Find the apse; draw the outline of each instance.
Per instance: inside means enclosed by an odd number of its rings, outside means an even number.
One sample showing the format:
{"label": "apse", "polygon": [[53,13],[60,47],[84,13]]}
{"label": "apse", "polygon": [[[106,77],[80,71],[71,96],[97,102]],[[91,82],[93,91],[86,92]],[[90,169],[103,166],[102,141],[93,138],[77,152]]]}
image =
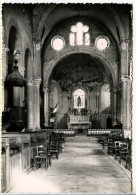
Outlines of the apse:
{"label": "apse", "polygon": [[[49,80],[50,80],[49,84],[50,90],[50,112],[56,111],[56,127],[63,128],[68,126],[69,114],[77,115],[80,109],[81,111],[81,115],[87,115],[87,113],[91,113],[93,115],[97,115],[105,109],[110,105],[110,101],[108,104],[104,100],[105,98],[110,99],[110,86],[113,86],[112,77],[110,71],[106,65],[102,63],[99,59],[95,58],[88,54],[81,53],[72,54],[67,56],[59,61],[53,70]],[[102,123],[96,119],[94,119],[98,122],[93,122],[94,128],[100,128],[102,124],[102,126],[106,127],[106,122],[108,115],[106,116],[103,123]],[[56,91],[52,92],[52,82],[55,82],[57,86]],[[56,102],[53,109],[52,102],[53,98]],[[105,91],[107,85],[108,87],[108,92]],[[111,116],[111,109],[110,111],[109,116]],[[68,120],[64,120],[65,117]],[[62,102],[61,104],[60,106],[60,102]]]}
{"label": "apse", "polygon": [[71,87],[79,84],[83,86],[86,86],[90,91],[94,90],[105,81],[106,81],[111,84],[112,84],[112,78],[110,72],[106,66],[101,63],[98,59],[92,57],[88,54],[72,54],[65,58],[60,61],[57,65],[52,72],[51,78],[54,80],[56,80],[59,84],[63,92],[64,91],[70,91]]}

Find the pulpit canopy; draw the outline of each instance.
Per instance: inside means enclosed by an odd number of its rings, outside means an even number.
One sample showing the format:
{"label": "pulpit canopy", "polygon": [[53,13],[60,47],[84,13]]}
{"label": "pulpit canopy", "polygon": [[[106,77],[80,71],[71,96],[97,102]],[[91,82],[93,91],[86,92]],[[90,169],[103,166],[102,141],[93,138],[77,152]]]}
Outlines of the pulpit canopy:
{"label": "pulpit canopy", "polygon": [[17,63],[19,62],[17,60],[13,61],[15,62],[15,64],[13,72],[7,76],[6,80],[6,84],[9,86],[13,86],[22,87],[25,85],[25,82],[22,75],[19,73]]}

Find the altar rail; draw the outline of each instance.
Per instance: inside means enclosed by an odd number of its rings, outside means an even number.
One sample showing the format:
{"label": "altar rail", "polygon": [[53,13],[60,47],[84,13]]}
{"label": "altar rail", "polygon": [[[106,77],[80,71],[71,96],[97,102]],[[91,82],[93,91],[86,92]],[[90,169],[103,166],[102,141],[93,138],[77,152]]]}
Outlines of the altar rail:
{"label": "altar rail", "polygon": [[64,133],[65,136],[75,136],[75,130],[73,129],[45,129],[50,132],[51,131],[58,133]]}
{"label": "altar rail", "polygon": [[119,129],[88,129],[87,136],[95,136],[104,135],[108,135],[112,132],[110,131],[115,132],[113,131],[117,132],[121,132],[123,130]]}

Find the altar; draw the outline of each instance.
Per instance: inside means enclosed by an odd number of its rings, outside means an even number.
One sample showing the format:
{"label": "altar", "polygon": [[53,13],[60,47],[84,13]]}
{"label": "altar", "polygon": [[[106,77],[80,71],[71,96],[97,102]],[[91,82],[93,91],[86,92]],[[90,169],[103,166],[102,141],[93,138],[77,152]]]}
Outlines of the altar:
{"label": "altar", "polygon": [[92,127],[92,124],[89,120],[89,116],[85,115],[86,116],[82,115],[83,116],[79,115],[69,115],[70,122],[69,120],[68,125],[68,129],[73,129],[77,130],[80,129],[85,130]]}

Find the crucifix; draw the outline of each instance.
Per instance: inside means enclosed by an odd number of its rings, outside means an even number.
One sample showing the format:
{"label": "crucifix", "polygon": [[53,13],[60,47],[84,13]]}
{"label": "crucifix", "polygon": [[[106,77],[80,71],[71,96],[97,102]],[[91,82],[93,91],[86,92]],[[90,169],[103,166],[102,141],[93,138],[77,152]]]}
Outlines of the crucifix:
{"label": "crucifix", "polygon": [[78,24],[72,26],[71,29],[72,32],[76,34],[76,44],[79,45],[83,45],[83,34],[88,32],[89,28],[88,26],[84,25],[80,22],[76,23]]}

